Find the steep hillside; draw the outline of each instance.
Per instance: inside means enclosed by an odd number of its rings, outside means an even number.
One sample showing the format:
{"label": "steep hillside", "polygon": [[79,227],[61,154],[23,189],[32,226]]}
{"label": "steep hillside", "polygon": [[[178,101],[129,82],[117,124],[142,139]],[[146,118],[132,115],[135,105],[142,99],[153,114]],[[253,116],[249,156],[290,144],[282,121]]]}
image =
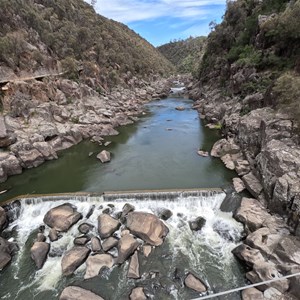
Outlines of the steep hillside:
{"label": "steep hillside", "polygon": [[205,37],[199,37],[193,38],[191,37],[185,40],[173,41],[157,48],[163,55],[177,67],[177,71],[181,73],[191,73],[195,74],[199,67],[204,51],[205,51],[206,39]]}
{"label": "steep hillside", "polygon": [[296,203],[300,193],[299,181],[300,177],[299,171],[300,165],[299,155],[300,151],[300,139],[299,134],[300,122],[300,1],[285,1],[273,0],[255,1],[238,0],[228,2],[223,22],[215,27],[208,38],[207,47],[198,75],[198,83],[193,92],[193,97],[199,100],[199,110],[209,121],[217,124],[228,137],[234,137],[241,149],[251,168],[261,183],[259,192],[253,195],[257,198],[266,199],[268,208],[281,214],[293,215],[291,223],[300,236],[300,205]]}
{"label": "steep hillside", "polygon": [[[288,105],[294,108],[298,106],[298,112],[293,110],[296,120],[300,115],[299,103],[287,103],[284,89],[282,89],[284,82],[289,82],[288,93],[299,95],[297,88],[299,80],[300,64],[300,1],[286,1],[276,0],[252,1],[239,0],[228,2],[223,22],[215,27],[208,38],[207,47],[198,76],[202,84],[211,84],[222,89],[228,93],[243,97],[249,94],[259,92],[264,95],[264,101],[256,105],[260,106],[281,104]],[[252,108],[245,107],[245,111]],[[296,101],[295,97],[291,97]]]}
{"label": "steep hillside", "polygon": [[172,70],[172,65],[150,44],[123,24],[110,20],[96,14],[93,8],[82,0],[59,0],[55,1],[47,0],[2,0],[0,12],[0,66],[2,70],[1,75],[11,73],[19,75],[29,73],[42,73],[46,70],[62,68],[68,72],[69,78],[77,79],[79,69],[83,78],[93,76],[94,82],[88,81],[89,85],[95,86],[99,84],[104,88],[121,82],[131,75],[145,76],[152,74],[164,74]]}
{"label": "steep hillside", "polygon": [[[244,223],[248,236],[243,244],[232,252],[251,268],[246,276],[253,284],[267,279],[262,273],[285,275],[293,273],[293,268],[298,268],[298,262],[290,258],[289,255],[295,256],[300,244],[300,134],[300,1],[266,0],[238,0],[227,2],[227,9],[222,23],[216,26],[208,37],[207,46],[192,95],[196,101],[195,106],[199,112],[209,123],[209,128],[221,128],[224,138],[215,144],[211,152],[211,156],[220,157],[227,168],[235,170],[238,176],[232,181],[237,193],[246,188],[254,199],[243,198],[235,218]],[[299,281],[291,279],[284,288],[276,284],[268,285],[280,290],[278,298],[299,299]],[[244,290],[243,299],[254,297],[258,299],[264,296],[259,290]],[[271,217],[267,211],[281,215],[283,219]],[[275,248],[280,249],[282,256],[273,255]],[[284,255],[291,263],[287,269],[283,267],[286,263]],[[260,258],[252,260],[252,254]]]}

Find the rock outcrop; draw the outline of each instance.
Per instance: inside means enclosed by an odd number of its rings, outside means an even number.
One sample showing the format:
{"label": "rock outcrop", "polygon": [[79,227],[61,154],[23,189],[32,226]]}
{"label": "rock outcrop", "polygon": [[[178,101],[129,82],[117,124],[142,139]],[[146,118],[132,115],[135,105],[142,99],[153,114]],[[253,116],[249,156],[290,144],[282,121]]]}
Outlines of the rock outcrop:
{"label": "rock outcrop", "polygon": [[86,299],[93,300],[104,300],[103,298],[93,293],[92,292],[76,286],[70,286],[66,288],[65,288],[61,294],[59,300],[88,300]]}
{"label": "rock outcrop", "polygon": [[[56,152],[69,148],[86,138],[101,144],[105,136],[118,135],[116,127],[133,123],[143,111],[143,104],[155,98],[166,97],[171,80],[153,79],[150,83],[134,77],[127,82],[127,89],[120,86],[100,94],[93,88],[83,82],[79,84],[71,80],[57,77],[48,79],[44,82],[34,80],[10,82],[3,92],[3,103],[5,114],[0,113],[0,146],[4,151],[0,153],[0,182],[6,181],[9,176],[22,173],[22,168],[34,168],[46,161],[59,158]],[[104,149],[99,156],[101,161],[107,163],[110,159],[110,153]]]}
{"label": "rock outcrop", "polygon": [[189,273],[185,279],[184,282],[186,286],[200,293],[206,292],[207,290],[206,286],[203,283],[200,279],[193,275],[194,274]]}
{"label": "rock outcrop", "polygon": [[118,230],[121,225],[121,223],[117,220],[107,214],[101,214],[98,218],[98,230],[99,234],[102,239],[110,237],[116,230]]}
{"label": "rock outcrop", "polygon": [[101,151],[97,156],[97,158],[103,163],[105,163],[110,162],[111,158],[111,156],[110,152],[109,152],[105,150]]}
{"label": "rock outcrop", "polygon": [[159,218],[152,214],[140,212],[132,212],[127,215],[126,220],[126,225],[130,232],[140,238],[149,244],[154,246],[158,246],[162,244],[164,239],[167,235],[169,231],[167,227]]}
{"label": "rock outcrop", "polygon": [[31,250],[30,251],[32,260],[34,261],[37,268],[37,269],[41,269],[43,266],[47,258],[50,248],[50,244],[45,242],[35,242],[31,248]]}
{"label": "rock outcrop", "polygon": [[118,245],[118,257],[116,261],[117,264],[121,264],[123,263],[132,255],[139,245],[139,242],[132,236],[128,234],[126,235],[125,235],[119,240]]}
{"label": "rock outcrop", "polygon": [[0,238],[0,270],[4,269],[7,265],[8,265],[17,249],[16,245],[15,244],[8,241],[1,237]]}
{"label": "rock outcrop", "polygon": [[69,250],[63,255],[61,263],[63,276],[67,276],[73,274],[76,269],[82,264],[84,263],[88,256],[91,250],[88,248],[84,246],[75,246]]}
{"label": "rock outcrop", "polygon": [[130,294],[129,297],[130,300],[147,300],[147,298],[144,292],[144,291],[143,287],[137,287],[133,289]]}
{"label": "rock outcrop", "polygon": [[8,222],[7,220],[7,216],[5,211],[0,205],[0,234],[3,229],[4,229]]}
{"label": "rock outcrop", "polygon": [[104,267],[111,268],[114,264],[114,260],[112,256],[108,254],[96,254],[98,255],[91,256],[90,255],[86,261],[86,272],[84,278],[84,279],[88,279],[96,276],[100,273],[102,268]]}
{"label": "rock outcrop", "polygon": [[78,213],[75,207],[68,203],[66,203],[51,209],[46,214],[44,218],[44,223],[58,231],[65,232],[83,216],[79,213]]}

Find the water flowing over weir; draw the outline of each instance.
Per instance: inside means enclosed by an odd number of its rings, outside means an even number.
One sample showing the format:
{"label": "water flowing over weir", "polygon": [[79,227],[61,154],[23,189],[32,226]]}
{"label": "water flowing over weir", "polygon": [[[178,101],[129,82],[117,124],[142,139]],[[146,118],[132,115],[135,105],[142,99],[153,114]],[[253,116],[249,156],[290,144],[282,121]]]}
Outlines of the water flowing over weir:
{"label": "water flowing over weir", "polygon": [[[192,271],[204,280],[209,287],[210,291],[220,291],[240,285],[244,283],[242,271],[230,251],[237,245],[243,229],[242,225],[234,220],[231,213],[225,213],[219,210],[225,195],[221,190],[216,190],[174,191],[155,191],[124,193],[104,193],[104,195],[60,195],[21,199],[18,205],[14,205],[14,213],[17,217],[10,225],[8,230],[13,232],[12,236],[20,246],[20,250],[9,269],[5,270],[0,276],[0,299],[56,299],[64,286],[72,283],[89,289],[100,295],[105,299],[127,299],[131,289],[137,285],[144,286],[153,299],[192,299],[200,295],[183,287],[182,279],[187,271]],[[97,218],[101,213],[103,209],[109,208],[113,217],[119,213],[126,202],[135,206],[136,211],[142,211],[157,214],[163,209],[172,210],[173,216],[165,222],[170,231],[163,245],[156,248],[146,260],[140,260],[140,267],[142,278],[134,281],[126,278],[128,263],[118,266],[98,277],[83,281],[85,265],[81,266],[71,278],[63,278],[61,272],[61,256],[63,252],[72,247],[74,238],[80,235],[78,231],[78,225],[87,222],[94,225],[93,233],[97,236]],[[72,203],[84,217],[57,241],[52,243],[49,256],[43,268],[36,272],[30,257],[30,248],[35,237],[38,229],[43,223],[44,216],[51,208],[67,202]],[[188,221],[200,216],[206,218],[206,223],[200,232],[192,232],[189,227]],[[238,295],[230,295],[230,299],[241,299]],[[85,218],[91,212],[91,208],[95,208],[89,219]],[[46,229],[45,233],[46,237],[50,230]]]}

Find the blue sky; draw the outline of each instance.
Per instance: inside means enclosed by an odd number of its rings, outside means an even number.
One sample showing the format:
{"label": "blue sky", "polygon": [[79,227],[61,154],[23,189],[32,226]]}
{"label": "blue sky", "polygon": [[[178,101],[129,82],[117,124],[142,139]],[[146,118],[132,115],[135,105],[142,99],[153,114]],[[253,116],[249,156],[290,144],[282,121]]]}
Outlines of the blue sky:
{"label": "blue sky", "polygon": [[108,18],[124,23],[155,46],[161,45],[175,39],[184,39],[190,36],[208,35],[209,31],[209,23],[212,21],[220,22],[225,10],[226,0],[136,0],[97,0],[95,8],[98,13]]}

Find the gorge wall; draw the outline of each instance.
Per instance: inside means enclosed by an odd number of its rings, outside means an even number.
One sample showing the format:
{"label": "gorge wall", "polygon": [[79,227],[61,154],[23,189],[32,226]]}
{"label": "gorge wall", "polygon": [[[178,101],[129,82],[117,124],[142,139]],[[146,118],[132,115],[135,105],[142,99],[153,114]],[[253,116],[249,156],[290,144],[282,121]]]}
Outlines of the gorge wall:
{"label": "gorge wall", "polygon": [[[249,189],[253,196],[258,199],[272,211],[288,218],[288,224],[292,226],[294,234],[300,235],[299,219],[300,207],[300,163],[299,156],[300,152],[299,141],[299,105],[300,101],[299,74],[300,24],[297,15],[300,11],[300,1],[291,2],[270,0],[260,1],[239,1],[228,2],[226,11],[222,24],[216,25],[208,38],[206,51],[198,73],[198,81],[190,95],[197,101],[196,106],[209,122],[217,124],[227,138],[238,144],[251,169],[251,176],[242,173],[246,185],[253,185]],[[240,164],[236,161],[236,168]]]}

